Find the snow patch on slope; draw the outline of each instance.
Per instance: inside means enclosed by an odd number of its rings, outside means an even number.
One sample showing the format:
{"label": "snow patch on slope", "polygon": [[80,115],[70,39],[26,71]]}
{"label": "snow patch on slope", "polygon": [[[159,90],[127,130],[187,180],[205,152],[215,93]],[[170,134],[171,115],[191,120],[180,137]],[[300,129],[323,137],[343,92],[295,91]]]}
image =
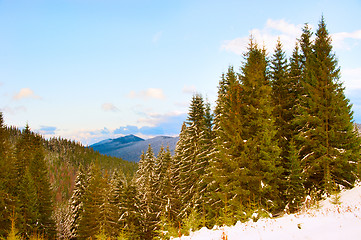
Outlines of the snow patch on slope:
{"label": "snow patch on slope", "polygon": [[[227,227],[216,227],[211,230],[204,228],[192,233],[188,236],[184,236],[176,239],[187,240],[219,240],[224,239],[231,240],[242,239],[253,240],[251,239],[273,240],[288,239],[286,240],[321,239],[335,240],[344,239],[360,239],[361,235],[361,186],[359,185],[350,190],[345,190],[341,192],[338,199],[341,204],[332,204],[335,200],[335,195],[319,203],[319,207],[314,207],[300,212],[296,214],[284,215],[283,217],[272,219],[261,219],[256,222],[251,220],[245,223],[238,222],[235,226]],[[227,238],[222,238],[222,236],[227,235]]]}

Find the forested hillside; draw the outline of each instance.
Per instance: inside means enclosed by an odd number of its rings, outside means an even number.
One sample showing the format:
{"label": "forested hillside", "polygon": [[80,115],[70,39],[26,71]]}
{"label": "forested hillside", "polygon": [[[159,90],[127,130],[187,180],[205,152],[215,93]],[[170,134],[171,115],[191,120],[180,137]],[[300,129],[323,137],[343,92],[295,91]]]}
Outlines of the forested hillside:
{"label": "forested hillside", "polygon": [[[0,236],[6,236],[10,228],[11,220],[16,218],[16,226],[20,234],[28,237],[33,233],[38,232],[47,236],[56,236],[56,231],[55,212],[57,212],[69,201],[74,189],[76,175],[80,168],[88,169],[90,165],[95,164],[99,166],[104,173],[118,171],[124,174],[125,179],[131,179],[138,166],[134,163],[128,162],[118,158],[105,156],[100,154],[73,141],[59,138],[54,138],[47,140],[32,132],[27,125],[23,131],[13,127],[6,127],[3,122],[2,112],[0,114],[0,154],[0,190],[1,194],[0,205],[1,212],[0,227]],[[47,209],[43,209],[46,205]]]}
{"label": "forested hillside", "polygon": [[[232,225],[239,221],[276,216],[282,213],[298,212],[306,200],[314,202],[346,188],[352,188],[360,175],[361,140],[353,122],[352,106],[345,95],[337,59],[332,49],[331,39],[322,16],[314,37],[310,27],[306,23],[291,56],[287,57],[280,41],[269,56],[266,49],[259,46],[251,36],[238,73],[232,65],[219,81],[217,101],[213,110],[200,94],[194,94],[191,101],[187,119],[183,124],[173,156],[165,145],[156,156],[151,146],[142,154],[134,177],[130,179],[135,168],[117,159],[98,155],[90,149],[79,151],[80,146],[66,140],[53,140],[45,141],[26,127],[22,132],[12,130],[8,131],[1,121],[0,143],[1,195],[0,204],[1,236],[8,236],[10,229],[19,231],[21,237],[26,238],[35,233],[47,238],[72,239],[166,239],[204,227],[211,228],[215,225]],[[75,185],[71,195],[60,186],[67,185],[69,190],[73,180],[66,181],[69,172],[76,173]]]}

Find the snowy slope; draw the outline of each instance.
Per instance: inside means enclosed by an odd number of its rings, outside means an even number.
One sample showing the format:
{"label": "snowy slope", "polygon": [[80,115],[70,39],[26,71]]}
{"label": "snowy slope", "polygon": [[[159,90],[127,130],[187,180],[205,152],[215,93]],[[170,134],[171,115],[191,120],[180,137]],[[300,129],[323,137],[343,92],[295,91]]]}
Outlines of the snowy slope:
{"label": "snowy slope", "polygon": [[222,233],[228,236],[227,240],[245,239],[250,240],[256,239],[269,240],[276,240],[285,239],[289,240],[298,239],[317,239],[338,240],[361,239],[361,186],[359,185],[350,190],[344,191],[340,194],[341,205],[337,205],[330,203],[336,198],[332,197],[321,202],[318,208],[314,207],[300,212],[296,214],[286,215],[282,217],[274,219],[261,219],[256,222],[251,221],[244,223],[238,222],[235,226],[229,227],[217,227],[212,230],[203,228],[187,237],[181,237],[181,240],[186,240],[190,239],[195,240],[219,240],[227,238],[222,238]]}

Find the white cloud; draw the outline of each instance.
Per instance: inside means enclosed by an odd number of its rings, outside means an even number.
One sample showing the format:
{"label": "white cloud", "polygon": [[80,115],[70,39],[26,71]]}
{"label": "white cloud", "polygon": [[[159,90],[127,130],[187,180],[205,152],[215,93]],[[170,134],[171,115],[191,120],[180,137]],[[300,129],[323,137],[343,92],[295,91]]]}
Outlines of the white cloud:
{"label": "white cloud", "polygon": [[[289,23],[284,20],[278,20],[268,19],[263,29],[252,29],[249,33],[249,35],[252,35],[256,42],[261,46],[265,45],[266,49],[272,52],[276,45],[278,38],[282,41],[283,47],[285,51],[291,52],[295,45],[296,40],[301,34],[303,25],[296,25]],[[247,51],[250,36],[245,36],[229,40],[224,40],[221,46],[221,50],[233,52],[239,55]]]}
{"label": "white cloud", "polygon": [[130,98],[134,98],[151,99],[157,99],[162,100],[166,98],[164,94],[162,89],[156,88],[150,88],[143,91],[138,92],[132,91],[128,94],[128,97]]}
{"label": "white cloud", "polygon": [[183,93],[194,94],[196,91],[196,87],[193,85],[189,86],[185,85],[182,90]]}
{"label": "white cloud", "polygon": [[6,113],[14,115],[20,112],[26,112],[27,110],[25,106],[10,107],[6,106],[2,108],[0,108],[0,111]]}
{"label": "white cloud", "polygon": [[103,103],[101,107],[103,111],[106,111],[115,112],[119,111],[119,109],[111,103]]}
{"label": "white cloud", "polygon": [[186,113],[179,111],[172,111],[174,112],[170,112],[163,114],[151,112],[143,114],[147,117],[139,118],[137,122],[139,126],[155,126],[163,122],[167,121],[167,119],[177,117],[182,116]]}
{"label": "white cloud", "polygon": [[[285,51],[291,53],[295,46],[295,43],[302,33],[303,24],[299,24],[297,25],[289,23],[283,19],[279,20],[268,19],[262,29],[253,29],[249,32],[260,46],[265,45],[266,49],[270,52],[274,50],[278,38],[280,38],[283,45]],[[343,32],[330,34],[332,38],[334,48],[345,49],[349,50],[358,43],[361,39],[361,30],[357,30],[353,32]],[[221,45],[221,50],[233,52],[239,55],[247,51],[247,47],[249,43],[249,36],[245,36],[237,38],[230,40],[225,40]],[[312,29],[313,27],[309,23],[309,27]]]}
{"label": "white cloud", "polygon": [[352,40],[359,41],[361,40],[361,30],[358,30],[350,33],[346,32],[343,32],[331,34],[333,45],[335,48],[342,49],[350,50],[355,43],[355,42],[353,43],[348,40]]}
{"label": "white cloud", "polygon": [[13,96],[14,101],[15,100],[19,100],[28,98],[33,99],[41,99],[41,97],[37,95],[29,88],[22,88],[18,93]]}
{"label": "white cloud", "polygon": [[342,73],[341,80],[344,81],[344,85],[346,88],[346,92],[349,92],[355,90],[361,90],[361,66],[360,68],[346,69],[341,69]]}

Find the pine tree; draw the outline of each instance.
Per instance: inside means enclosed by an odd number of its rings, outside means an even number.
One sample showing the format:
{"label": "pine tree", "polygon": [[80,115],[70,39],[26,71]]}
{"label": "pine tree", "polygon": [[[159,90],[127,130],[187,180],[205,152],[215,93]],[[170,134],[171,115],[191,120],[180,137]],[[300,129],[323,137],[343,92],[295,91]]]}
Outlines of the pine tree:
{"label": "pine tree", "polygon": [[308,70],[305,77],[305,89],[307,98],[301,104],[302,116],[300,116],[299,122],[307,123],[299,135],[301,150],[300,154],[304,171],[306,188],[311,189],[315,189],[318,194],[326,193],[330,194],[335,187],[335,184],[347,187],[351,187],[355,180],[355,174],[357,161],[360,149],[360,141],[353,130],[351,106],[348,99],[344,96],[344,89],[339,79],[339,68],[337,65],[337,60],[332,50],[331,39],[328,32],[323,17],[319,24],[314,44],[312,46],[312,53],[309,62]]}
{"label": "pine tree", "polygon": [[302,205],[302,201],[305,194],[304,183],[302,176],[302,169],[298,157],[298,153],[295,144],[292,139],[289,143],[289,151],[287,155],[287,164],[285,169],[286,173],[286,181],[285,200],[286,206],[289,212],[293,213],[299,210]]}
{"label": "pine tree", "polygon": [[100,222],[101,216],[101,212],[100,208],[103,203],[102,193],[103,183],[103,177],[100,168],[97,164],[92,164],[89,169],[87,184],[84,197],[83,213],[79,223],[78,232],[78,239],[94,238],[100,231],[101,224]]}
{"label": "pine tree", "polygon": [[71,235],[71,239],[78,239],[79,237],[79,225],[83,216],[83,210],[85,193],[87,185],[86,177],[83,166],[81,164],[79,167],[75,182],[75,186],[73,192],[73,194],[70,200],[71,210],[71,216],[72,214],[70,226]]}
{"label": "pine tree", "polygon": [[228,86],[228,92],[220,91],[219,99],[215,113],[215,131],[217,142],[217,157],[213,167],[215,179],[219,182],[220,190],[218,194],[223,203],[223,222],[233,223],[237,220],[248,217],[243,215],[246,209],[250,211],[260,208],[276,211],[282,208],[278,187],[280,175],[283,169],[279,167],[279,149],[275,138],[276,130],[274,125],[273,110],[271,98],[271,87],[267,70],[268,64],[266,58],[265,51],[258,48],[251,38],[248,51],[245,55],[245,59],[239,81],[233,71],[229,70],[228,78],[232,80],[233,84]]}
{"label": "pine tree", "polygon": [[[212,187],[211,198],[216,200],[210,205],[218,211],[209,214],[214,218],[216,215],[221,216],[221,220],[220,224],[232,224],[236,221],[235,217],[240,205],[240,199],[247,198],[246,193],[237,192],[239,198],[235,198],[235,194],[236,188],[241,188],[240,181],[243,180],[242,168],[239,164],[241,163],[239,158],[244,150],[243,129],[242,131],[243,121],[243,114],[240,101],[243,90],[239,82],[237,74],[234,72],[233,67],[229,67],[227,73],[223,74],[218,89],[218,95],[217,104],[215,110],[214,130],[215,138],[214,143],[216,150],[211,165],[211,169],[214,180]],[[230,219],[226,219],[228,215],[232,215]],[[234,200],[234,203],[230,199]],[[221,200],[222,204],[219,204]]]}
{"label": "pine tree", "polygon": [[[52,217],[53,212],[52,197],[52,192],[48,177],[47,166],[45,162],[45,158],[43,145],[41,137],[31,132],[29,127],[28,124],[22,132],[20,139],[16,142],[15,159],[15,170],[16,168],[15,180],[17,183],[14,193],[17,197],[19,201],[17,211],[19,215],[19,220],[20,224],[19,231],[23,236],[29,236],[38,233],[50,238],[55,237],[56,232],[54,219]],[[27,192],[29,187],[35,190]],[[27,205],[27,199],[31,203],[29,207]]]}
{"label": "pine tree", "polygon": [[100,233],[101,233],[108,237],[115,236],[117,235],[117,229],[118,211],[117,207],[113,202],[113,197],[111,181],[109,181],[109,176],[108,178],[107,173],[102,179],[102,188],[101,186],[102,192],[102,203],[100,206]]}
{"label": "pine tree", "polygon": [[[289,190],[290,185],[300,186],[298,179],[289,175],[294,173],[294,169],[288,169],[291,167],[293,168],[298,160],[294,143],[292,142],[297,132],[294,125],[294,121],[297,115],[297,104],[299,103],[300,83],[300,79],[302,72],[301,65],[301,58],[298,52],[298,46],[297,44],[290,60],[290,66],[288,66],[284,51],[283,52],[281,43],[279,39],[274,54],[271,60],[271,66],[272,94],[274,106],[275,106],[273,114],[275,118],[275,123],[277,130],[276,136],[281,151],[280,155],[281,159],[281,167],[285,170],[282,175],[282,180],[280,186],[281,194],[287,194],[289,199],[291,193],[301,195],[299,196],[292,196],[291,199],[302,197],[302,191],[294,192]],[[289,183],[293,180],[297,181],[294,183]]]}
{"label": "pine tree", "polygon": [[18,187],[19,191],[18,200],[19,200],[18,207],[18,219],[19,233],[24,237],[29,238],[33,234],[38,232],[39,230],[36,222],[40,219],[38,207],[37,190],[29,169],[27,168],[23,176],[22,177]]}
{"label": "pine tree", "polygon": [[18,183],[21,182],[27,167],[28,167],[33,156],[32,135],[29,125],[26,125],[25,129],[22,131],[20,139],[17,142],[15,148],[16,146],[15,156],[16,160],[15,164],[16,168],[16,175],[17,173],[16,179]]}
{"label": "pine tree", "polygon": [[289,142],[292,137],[292,126],[291,124],[295,114],[291,111],[295,103],[295,97],[293,94],[294,90],[293,88],[294,84],[291,79],[288,75],[288,66],[286,57],[279,38],[278,40],[275,51],[272,57],[270,64],[271,71],[270,71],[272,87],[272,97],[274,105],[274,109],[273,114],[275,118],[275,123],[277,130],[276,138],[279,140],[279,146],[281,150],[281,157],[283,161],[287,156],[288,149],[287,148]]}
{"label": "pine tree", "polygon": [[30,162],[29,166],[29,170],[33,178],[35,184],[37,195],[39,218],[37,223],[38,227],[38,231],[45,236],[49,238],[54,238],[56,234],[55,223],[52,215],[53,213],[53,209],[52,192],[51,187],[48,176],[48,171],[43,150],[42,140],[40,136],[33,136],[32,141],[33,149],[34,153],[33,157]]}
{"label": "pine tree", "polygon": [[119,221],[120,227],[120,236],[124,236],[127,239],[141,239],[142,235],[143,235],[142,230],[143,230],[141,225],[142,221],[141,219],[140,208],[139,210],[141,204],[137,192],[137,188],[132,184],[125,184],[120,196],[120,223]]}
{"label": "pine tree", "polygon": [[110,182],[110,198],[111,210],[112,214],[111,214],[110,218],[114,223],[113,225],[112,223],[112,228],[113,234],[112,232],[111,236],[118,236],[121,232],[120,228],[121,228],[120,218],[121,214],[120,208],[121,208],[122,201],[121,196],[124,190],[125,186],[125,178],[124,173],[120,170],[116,170],[113,174],[112,178]]}
{"label": "pine tree", "polygon": [[14,189],[16,185],[16,182],[14,182],[15,174],[14,161],[13,163],[12,153],[10,149],[10,145],[8,141],[8,135],[4,123],[2,114],[0,111],[0,237],[3,236],[5,237],[9,229],[11,224],[10,217],[15,207],[16,200],[14,196]]}
{"label": "pine tree", "polygon": [[156,206],[154,192],[156,191],[155,180],[155,158],[153,150],[151,146],[149,145],[147,152],[142,154],[141,159],[139,163],[139,168],[136,174],[136,184],[137,184],[140,203],[140,207],[142,220],[143,234],[143,239],[151,239],[155,236],[155,232],[157,228],[157,223],[160,221],[157,217]]}
{"label": "pine tree", "polygon": [[211,121],[210,114],[206,117],[206,107],[203,98],[200,94],[193,95],[189,110],[187,121],[183,124],[179,140],[177,144],[174,157],[179,169],[178,174],[178,178],[179,194],[181,198],[180,202],[181,206],[180,217],[183,218],[189,215],[194,208],[197,212],[203,205],[206,185],[204,185],[205,181],[205,172],[208,165],[209,158],[206,152],[209,147],[210,141],[206,139],[206,138],[211,130],[206,128],[211,126],[211,122],[206,121]]}

